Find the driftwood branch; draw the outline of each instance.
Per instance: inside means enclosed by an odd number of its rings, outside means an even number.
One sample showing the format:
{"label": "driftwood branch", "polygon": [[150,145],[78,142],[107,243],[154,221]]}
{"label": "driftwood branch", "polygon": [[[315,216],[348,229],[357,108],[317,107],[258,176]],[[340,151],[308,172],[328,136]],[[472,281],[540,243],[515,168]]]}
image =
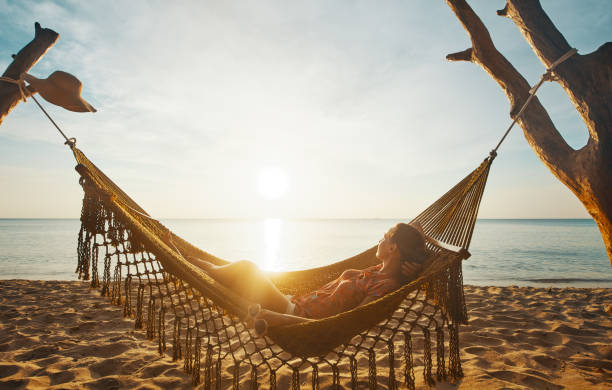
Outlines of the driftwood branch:
{"label": "driftwood branch", "polygon": [[[501,53],[495,47],[488,31],[482,22],[465,0],[447,0],[448,4],[466,30],[472,42],[471,61],[481,66],[501,87],[510,101],[511,107],[510,115],[513,119],[529,95],[530,85],[525,79]],[[554,125],[548,114],[536,97],[517,122],[523,129],[526,138],[544,162],[563,182],[574,182],[573,164],[576,152],[567,144]],[[467,55],[466,51],[460,53]]]}
{"label": "driftwood branch", "polygon": [[460,52],[449,54],[445,58],[449,61],[463,61],[474,62],[472,57],[473,49],[469,48],[465,50]]}
{"label": "driftwood branch", "polygon": [[[607,121],[612,118],[592,118],[587,106],[593,104],[610,93],[610,79],[602,79],[598,71],[605,65],[610,72],[612,62],[596,55],[587,57],[578,55],[574,55],[562,64],[558,66],[555,72],[557,80],[575,103],[579,113],[586,124],[591,138],[597,140],[607,132],[609,136],[609,129],[596,126],[597,122]],[[571,48],[571,47],[549,18],[538,2],[533,0],[507,1],[507,16],[515,23],[536,54],[547,68],[556,60]],[[598,50],[606,51],[605,45]]]}
{"label": "driftwood branch", "polygon": [[[571,47],[563,36],[558,30],[542,8],[538,1],[510,1],[506,4],[504,16],[510,18],[517,26],[538,57],[542,60],[547,68],[560,57],[571,49]],[[574,56],[557,67],[557,73],[562,72],[563,69],[576,60],[579,56]]]}
{"label": "driftwood branch", "polygon": [[[587,126],[590,137],[585,147],[577,151],[569,147],[557,130],[538,100],[534,99],[518,121],[530,146],[555,176],[577,196],[598,225],[612,266],[612,43],[608,42],[592,53],[584,55],[574,55],[554,69],[554,79],[563,87]],[[470,36],[473,48],[469,60],[481,66],[503,89],[511,104],[511,116],[515,117],[518,109],[527,98],[529,87],[526,80],[516,70],[495,48],[487,29],[465,0],[446,0],[449,5]],[[571,47],[543,10],[538,0],[507,0],[504,8],[496,13],[512,20],[540,59],[547,68],[571,49]],[[468,53],[465,51],[448,56],[449,60],[468,60]]]}
{"label": "driftwood branch", "polygon": [[[47,51],[58,39],[59,34],[52,30],[47,28],[42,28],[38,22],[35,25],[35,37],[31,42],[19,51],[16,55],[12,55],[13,59],[12,63],[6,69],[2,76],[18,80],[21,74],[28,71]],[[21,96],[19,89],[15,84],[0,81],[0,125],[8,113],[19,103]],[[34,92],[31,88],[29,92]]]}

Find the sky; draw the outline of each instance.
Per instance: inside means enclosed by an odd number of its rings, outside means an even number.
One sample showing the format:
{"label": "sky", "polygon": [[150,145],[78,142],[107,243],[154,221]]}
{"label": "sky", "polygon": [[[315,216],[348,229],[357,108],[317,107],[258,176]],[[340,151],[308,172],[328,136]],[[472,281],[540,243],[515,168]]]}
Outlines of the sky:
{"label": "sky", "polygon": [[[78,139],[77,146],[151,215],[158,218],[413,218],[479,164],[488,155],[510,123],[508,100],[496,83],[476,64],[446,62],[445,55],[470,47],[469,37],[443,0],[387,1],[121,1],[0,1],[0,67],[5,70],[14,54],[33,38],[35,21],[60,33],[60,39],[29,72],[42,79],[57,69],[70,72],[83,81],[83,97],[99,111],[95,113],[74,113],[43,103],[67,134]],[[32,101],[18,105],[0,126],[0,218],[78,218],[82,196],[72,155],[60,136]],[[538,160],[517,126],[503,144],[491,172],[479,215],[483,218],[589,218],[583,206]],[[590,53],[612,37],[612,11],[609,0],[541,0],[544,10],[580,55]],[[469,2],[489,29],[496,46],[533,85],[545,70],[512,21],[495,15],[505,1],[482,0]],[[586,128],[564,91],[557,84],[547,83],[540,90],[539,97],[570,146],[580,148],[588,139]],[[262,183],[264,172],[275,172],[269,184]]]}

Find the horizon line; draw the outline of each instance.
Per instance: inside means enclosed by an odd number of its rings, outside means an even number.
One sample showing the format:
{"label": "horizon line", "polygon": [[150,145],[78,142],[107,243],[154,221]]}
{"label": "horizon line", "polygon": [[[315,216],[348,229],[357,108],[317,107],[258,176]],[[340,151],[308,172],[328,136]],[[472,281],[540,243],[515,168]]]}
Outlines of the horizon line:
{"label": "horizon line", "polygon": [[[233,220],[239,221],[250,220],[283,219],[281,220],[370,220],[404,220],[411,221],[415,217],[329,217],[282,217],[271,216],[267,217],[167,217],[159,218],[160,221],[167,220]],[[593,218],[551,217],[536,217],[522,218],[486,217],[481,218],[477,218],[477,220],[593,220]],[[79,220],[81,217],[0,217],[0,220]]]}

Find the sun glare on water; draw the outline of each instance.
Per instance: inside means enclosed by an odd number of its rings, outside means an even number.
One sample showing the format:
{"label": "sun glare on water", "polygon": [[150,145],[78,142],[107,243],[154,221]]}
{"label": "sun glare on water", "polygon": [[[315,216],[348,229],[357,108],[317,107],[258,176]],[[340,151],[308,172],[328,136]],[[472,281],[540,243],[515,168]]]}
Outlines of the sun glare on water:
{"label": "sun glare on water", "polygon": [[260,195],[265,198],[271,200],[279,199],[286,194],[289,182],[287,174],[280,168],[275,166],[270,167],[266,167],[260,170],[257,179],[257,189]]}

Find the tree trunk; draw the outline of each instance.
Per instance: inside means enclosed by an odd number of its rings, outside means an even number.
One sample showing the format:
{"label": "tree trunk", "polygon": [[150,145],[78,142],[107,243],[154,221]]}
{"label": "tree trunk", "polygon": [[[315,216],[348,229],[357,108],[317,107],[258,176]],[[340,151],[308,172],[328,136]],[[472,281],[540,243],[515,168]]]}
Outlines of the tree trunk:
{"label": "tree trunk", "polygon": [[[577,151],[568,145],[555,127],[543,106],[535,97],[516,123],[522,127],[525,137],[536,154],[555,176],[571,190],[584,205],[599,227],[612,267],[612,42],[608,42],[592,53],[581,55],[576,54],[554,69],[554,79],[563,87],[587,126],[589,137],[587,144]],[[525,79],[495,47],[487,29],[465,0],[445,0],[464,27],[472,40],[472,47],[461,52],[447,55],[449,61],[471,61],[482,67],[503,89],[511,104],[510,116],[514,118],[529,95],[530,86]],[[517,26],[536,54],[547,68],[572,48],[556,28],[542,8],[538,0],[507,0],[505,8],[498,11],[498,15],[510,18]]]}
{"label": "tree trunk", "polygon": [[[2,76],[16,80],[20,77],[21,74],[28,71],[46,52],[57,40],[59,36],[55,31],[46,28],[42,28],[37,21],[35,24],[35,37],[31,42],[19,51],[17,55],[13,55],[13,61],[8,67]],[[18,86],[9,82],[0,81],[0,125],[8,113],[18,104],[21,99],[21,95]],[[27,87],[30,93],[36,92],[31,87]]]}

